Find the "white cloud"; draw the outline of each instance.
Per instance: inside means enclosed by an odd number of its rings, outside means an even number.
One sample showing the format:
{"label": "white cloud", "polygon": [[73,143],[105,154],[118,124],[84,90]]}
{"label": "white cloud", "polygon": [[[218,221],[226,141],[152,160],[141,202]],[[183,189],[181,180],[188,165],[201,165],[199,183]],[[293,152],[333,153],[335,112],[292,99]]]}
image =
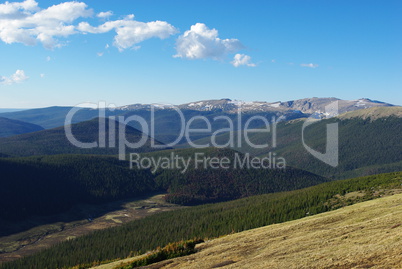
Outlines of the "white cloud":
{"label": "white cloud", "polygon": [[29,77],[26,76],[24,70],[17,70],[16,72],[9,77],[1,76],[0,77],[0,84],[7,85],[15,84],[16,83],[20,83],[28,79]]}
{"label": "white cloud", "polygon": [[113,12],[112,11],[108,11],[106,12],[101,12],[96,15],[98,18],[105,19],[109,19],[113,14]]}
{"label": "white cloud", "polygon": [[196,24],[191,26],[190,30],[187,31],[177,39],[176,44],[176,49],[177,53],[174,57],[186,58],[191,59],[200,59],[211,58],[216,60],[221,59],[228,53],[233,53],[239,50],[245,48],[238,39],[220,39],[218,36],[218,31],[215,29],[209,29],[205,24],[201,23]]}
{"label": "white cloud", "polygon": [[114,37],[114,41],[113,45],[117,47],[121,51],[129,48],[133,48],[135,49],[139,48],[137,44],[147,39],[156,37],[162,39],[168,38],[169,36],[174,34],[178,32],[176,28],[164,21],[154,21],[145,23],[134,20],[134,15],[127,15],[123,20],[109,21],[103,24],[96,27],[92,26],[87,22],[81,22],[78,26],[79,30],[85,33],[99,34],[108,32],[114,30],[118,34]]}
{"label": "white cloud", "polygon": [[[0,40],[7,44],[20,43],[27,45],[34,45],[41,43],[45,48],[50,49],[61,47],[68,42],[67,38],[75,34],[101,34],[115,32],[113,45],[121,51],[128,49],[136,49],[140,48],[138,44],[148,39],[153,38],[165,39],[179,32],[174,26],[165,21],[158,21],[142,22],[135,20],[133,14],[126,15],[119,20],[108,20],[114,15],[112,11],[100,12],[96,14],[83,2],[71,1],[54,5],[44,9],[40,8],[35,0],[26,0],[22,2],[6,2],[0,5]],[[204,23],[196,23],[187,31],[176,40],[176,49],[177,53],[174,57],[193,59],[201,59],[210,58],[216,60],[223,59],[227,54],[236,53],[244,47],[238,39],[220,39],[216,29],[209,29]],[[237,65],[256,66],[250,62],[249,56],[245,55],[239,59],[235,59]],[[92,25],[85,18],[94,16],[107,21],[98,25]],[[98,52],[99,57],[105,52]],[[107,43],[105,49],[110,48]],[[47,61],[52,60],[48,56]]]}
{"label": "white cloud", "polygon": [[98,52],[97,55],[98,57],[102,57],[104,54],[104,52]]}
{"label": "white cloud", "polygon": [[47,56],[46,59],[47,62],[51,61],[51,57],[49,56]]}
{"label": "white cloud", "polygon": [[45,77],[45,74],[40,74],[40,77],[43,78]]}
{"label": "white cloud", "polygon": [[[39,10],[37,2],[33,0],[27,0],[23,2],[5,2],[4,4],[0,4],[0,18],[5,19],[3,18],[14,19],[22,18],[24,17],[30,12]],[[19,11],[23,10],[24,12],[22,13]]]}
{"label": "white cloud", "polygon": [[[66,2],[51,6],[46,9],[40,9],[37,2],[33,0],[26,0],[23,2],[16,2],[0,4],[0,40],[8,44],[17,43],[22,43],[26,45],[34,45],[40,42],[45,47],[49,49],[63,46],[63,44],[59,39],[68,37],[73,34],[84,33],[100,34],[114,30],[117,34],[114,39],[114,44],[120,51],[130,48],[138,48],[137,44],[147,39],[155,37],[162,39],[166,38],[178,32],[177,29],[168,23],[163,21],[140,22],[134,20],[134,15],[131,14],[126,16],[122,20],[110,21],[98,26],[92,26],[87,22],[82,22],[77,25],[72,24],[78,19],[93,16],[93,12],[85,3],[76,1]],[[96,16],[103,19],[107,19],[113,15],[113,11],[99,12]]]}
{"label": "white cloud", "polygon": [[251,57],[247,55],[243,54],[236,54],[234,57],[233,61],[231,63],[234,67],[238,67],[244,65],[250,67],[254,67],[257,65],[251,62]]}
{"label": "white cloud", "polygon": [[22,43],[26,45],[34,45],[38,42],[42,43],[44,47],[51,49],[62,46],[63,44],[57,39],[61,37],[67,37],[78,32],[72,24],[76,19],[88,17],[92,15],[92,10],[88,9],[86,4],[82,2],[67,2],[52,6],[45,9],[40,9],[37,2],[33,0],[27,0],[23,2],[7,2],[4,4],[0,4],[0,40],[8,44],[17,43]]}
{"label": "white cloud", "polygon": [[312,68],[316,68],[320,65],[316,64],[311,63],[307,64],[300,64],[300,66],[305,67]]}

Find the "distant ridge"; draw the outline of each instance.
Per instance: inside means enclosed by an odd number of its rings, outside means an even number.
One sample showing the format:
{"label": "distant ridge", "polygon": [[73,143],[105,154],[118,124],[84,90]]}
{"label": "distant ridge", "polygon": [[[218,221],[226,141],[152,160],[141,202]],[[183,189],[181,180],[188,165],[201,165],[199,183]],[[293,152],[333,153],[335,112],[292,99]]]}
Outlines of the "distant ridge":
{"label": "distant ridge", "polygon": [[12,108],[0,108],[0,113],[15,112],[20,111],[27,110],[29,109],[20,109],[14,108],[16,109]]}
{"label": "distant ridge", "polygon": [[[225,114],[236,114],[240,108],[243,113],[253,114],[260,113],[275,113],[276,116],[285,115],[287,120],[303,117],[307,117],[314,114],[322,118],[326,118],[325,107],[333,102],[338,101],[339,110],[338,113],[341,114],[352,111],[374,107],[391,107],[395,105],[366,98],[354,100],[342,100],[334,97],[324,98],[313,97],[296,100],[271,102],[261,101],[256,101],[248,102],[228,99],[206,100],[199,101],[178,105],[154,104],[134,104],[117,107],[114,111],[106,110],[106,117],[111,116],[124,116],[136,114],[141,115],[142,112],[150,110],[152,106],[160,113],[172,113],[174,108],[178,108],[183,111],[192,112],[191,115],[203,113],[219,112]],[[63,126],[67,113],[74,107],[66,107],[54,106],[45,108],[32,109],[21,111],[4,113],[0,113],[0,117],[4,117],[31,123],[39,125],[47,129]],[[83,108],[74,115],[73,123],[83,122],[94,118],[99,117],[99,109]]]}
{"label": "distant ridge", "polygon": [[[75,146],[67,139],[64,127],[59,127],[53,129],[45,130],[33,133],[24,134],[5,138],[0,138],[0,153],[12,156],[52,155],[59,154],[88,154],[111,155],[117,155],[119,150],[117,141],[115,141],[115,147],[98,147],[87,149],[80,148]],[[80,142],[86,143],[99,142],[99,117],[95,119],[71,125],[73,136]],[[138,142],[142,136],[142,132],[130,126],[125,126],[125,135],[127,140],[132,143]],[[152,139],[148,138],[144,146],[134,150],[136,152],[143,152],[154,151],[150,145]],[[119,126],[123,123],[115,122],[115,139],[117,139],[119,132]],[[109,120],[104,122],[106,123],[104,136],[108,139],[109,131]],[[156,144],[163,145],[160,141],[154,140]]]}
{"label": "distant ridge", "polygon": [[[216,110],[231,113],[236,113],[240,107],[243,112],[270,112],[275,111],[279,112],[290,111],[298,112],[308,114],[318,113],[319,114],[325,114],[325,107],[333,102],[338,101],[339,109],[339,113],[374,107],[389,107],[394,105],[387,103],[366,98],[362,98],[357,100],[342,100],[334,97],[326,98],[320,98],[315,97],[311,98],[307,98],[282,102],[281,101],[275,102],[256,101],[248,102],[228,99],[206,100],[198,101],[175,106],[184,110],[207,111],[214,111]],[[117,109],[126,110],[132,110],[151,109],[151,104],[135,104],[120,107]],[[158,104],[153,106],[157,109],[171,109],[174,105],[168,105]]]}
{"label": "distant ridge", "polygon": [[394,107],[373,107],[371,108],[347,112],[338,116],[338,118],[343,119],[360,118],[365,119],[370,118],[371,120],[375,120],[381,118],[392,116],[399,117],[397,118],[402,118],[402,107],[396,106]]}
{"label": "distant ridge", "polygon": [[43,130],[43,127],[42,127],[38,125],[26,122],[0,117],[0,137],[7,137],[21,134],[34,132]]}

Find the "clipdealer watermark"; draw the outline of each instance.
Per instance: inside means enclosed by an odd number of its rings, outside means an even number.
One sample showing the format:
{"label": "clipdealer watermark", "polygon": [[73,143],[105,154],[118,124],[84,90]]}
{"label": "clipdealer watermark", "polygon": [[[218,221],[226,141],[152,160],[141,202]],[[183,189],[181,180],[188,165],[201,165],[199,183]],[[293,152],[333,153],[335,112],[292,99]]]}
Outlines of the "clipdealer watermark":
{"label": "clipdealer watermark", "polygon": [[[84,103],[76,106],[70,110],[65,119],[65,134],[71,144],[81,149],[104,148],[117,148],[119,160],[127,160],[127,149],[134,151],[134,153],[129,153],[130,168],[149,169],[154,172],[160,169],[177,169],[184,173],[192,166],[196,169],[227,169],[231,168],[236,169],[252,168],[257,169],[283,169],[287,166],[285,159],[271,150],[277,148],[277,124],[281,121],[285,120],[285,116],[273,117],[269,120],[260,114],[249,117],[244,123],[241,105],[238,109],[235,119],[225,115],[216,116],[211,119],[204,116],[194,116],[187,120],[180,108],[170,104],[168,108],[176,113],[180,120],[180,129],[175,140],[169,143],[163,144],[156,143],[154,139],[156,131],[155,122],[156,122],[155,111],[160,109],[161,105],[150,105],[148,121],[139,115],[132,115],[127,117],[114,115],[106,117],[106,112],[114,113],[116,107],[112,105],[106,106],[105,102],[96,103]],[[173,148],[184,141],[192,148],[197,149],[210,147],[219,148],[236,148],[267,149],[263,157],[255,157],[247,153],[242,154],[235,152],[233,158],[207,156],[202,152],[195,151],[194,156],[183,157],[173,152],[168,156],[148,157],[135,152],[145,146],[149,147],[154,150]],[[81,142],[73,135],[72,126],[74,114],[85,108],[98,110],[99,126],[98,141],[88,142]],[[305,128],[318,120],[312,116],[304,121],[302,129],[302,142],[305,149],[317,159],[333,167],[338,166],[338,123],[327,124],[327,135],[326,152],[322,153],[314,150],[305,143],[304,132]],[[126,136],[126,128],[130,123],[140,127],[141,137],[137,142],[130,142]],[[270,143],[255,144],[250,138],[251,133],[270,133]],[[325,107],[325,116],[332,117],[338,115],[338,103],[334,102]],[[193,133],[204,134],[209,138],[209,142],[204,144],[197,144],[191,139]],[[228,134],[228,140],[223,143],[218,142],[218,136],[224,133]],[[224,122],[225,128],[212,128],[213,123]],[[259,121],[259,128],[251,128],[256,121]],[[199,128],[199,122],[202,122],[205,128]],[[195,124],[198,128],[193,128]]]}

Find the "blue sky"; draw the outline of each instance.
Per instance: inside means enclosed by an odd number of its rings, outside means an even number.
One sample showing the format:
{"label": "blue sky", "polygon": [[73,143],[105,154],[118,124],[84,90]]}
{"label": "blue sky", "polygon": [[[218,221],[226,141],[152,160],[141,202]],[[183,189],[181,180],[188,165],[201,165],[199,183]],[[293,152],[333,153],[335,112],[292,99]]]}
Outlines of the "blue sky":
{"label": "blue sky", "polygon": [[23,2],[0,2],[0,108],[26,108],[75,105],[84,102],[97,102],[102,101],[119,106],[137,103],[166,103],[179,104],[198,100],[228,98],[249,101],[284,101],[309,97],[335,97],[352,100],[364,97],[402,105],[402,1],[235,1],[201,1],[134,0],[67,2],[27,0]]}

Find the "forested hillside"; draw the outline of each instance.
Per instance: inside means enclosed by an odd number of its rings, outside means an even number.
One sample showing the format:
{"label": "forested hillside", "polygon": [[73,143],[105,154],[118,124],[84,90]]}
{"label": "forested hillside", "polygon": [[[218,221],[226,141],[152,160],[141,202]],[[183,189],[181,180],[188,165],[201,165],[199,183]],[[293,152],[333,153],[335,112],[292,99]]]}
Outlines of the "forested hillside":
{"label": "forested hillside", "polygon": [[[288,165],[309,171],[319,175],[335,179],[348,178],[402,170],[402,141],[400,137],[402,130],[402,118],[392,115],[380,116],[376,114],[363,118],[359,115],[365,115],[363,109],[355,113],[359,116],[355,117],[348,115],[344,117],[320,120],[304,129],[305,144],[318,152],[325,153],[327,124],[338,123],[339,129],[339,165],[334,168],[316,159],[304,148],[302,140],[302,127],[305,120],[297,120],[279,123],[276,128],[276,147],[273,147],[272,138],[272,125],[271,132],[261,133],[249,133],[250,141],[257,145],[269,143],[269,147],[258,149],[250,146],[243,140],[240,148],[235,144],[235,149],[245,153],[247,152],[261,157],[273,152],[285,158]],[[222,134],[217,139],[219,145],[229,142],[229,134]],[[208,138],[194,142],[201,145],[211,141]],[[238,133],[234,133],[233,137],[236,142]],[[392,109],[393,113],[401,110],[400,108]]]}
{"label": "forested hillside", "polygon": [[379,197],[387,192],[387,190],[400,189],[402,185],[402,172],[399,172],[330,182],[300,190],[256,196],[228,202],[200,206],[154,215],[119,227],[96,232],[90,235],[71,240],[32,256],[0,265],[0,269],[39,268],[60,268],[72,266],[79,264],[88,264],[78,268],[87,268],[97,262],[119,258],[124,258],[132,254],[141,253],[169,243],[196,237],[209,238],[246,230],[295,219],[335,209],[347,205]]}
{"label": "forested hillside", "polygon": [[119,161],[117,158],[96,156],[85,156],[74,155],[70,156],[53,156],[18,159],[0,159],[0,185],[0,201],[1,205],[0,218],[18,220],[34,215],[47,215],[61,212],[79,203],[98,203],[139,196],[145,193],[150,193],[157,190],[152,174],[149,170],[129,169],[128,163]]}
{"label": "forested hillside", "polygon": [[[166,200],[170,202],[179,204],[190,205],[231,200],[254,195],[268,193],[292,190],[298,189],[318,184],[327,181],[327,179],[306,171],[287,166],[282,168],[273,166],[269,168],[266,162],[268,168],[245,166],[242,169],[239,164],[245,160],[251,162],[251,156],[248,160],[246,155],[229,149],[223,149],[208,148],[204,149],[169,150],[160,152],[148,153],[144,156],[153,157],[165,157],[169,156],[173,153],[188,159],[190,158],[189,168],[184,171],[181,169],[160,169],[155,172],[155,182],[170,193],[166,196]],[[214,157],[220,160],[227,157],[228,163],[227,168],[213,168],[208,161],[199,163],[195,162],[196,154],[204,156],[198,160],[203,160]],[[206,162],[207,168],[202,167]]]}
{"label": "forested hillside", "polygon": [[[162,169],[153,174],[151,169],[145,169],[134,167],[130,169],[129,161],[120,161],[115,157],[88,155],[56,155],[54,156],[37,156],[22,158],[12,158],[0,159],[0,168],[1,178],[0,201],[3,205],[0,218],[11,219],[22,219],[32,215],[46,215],[61,212],[78,203],[97,203],[148,195],[156,191],[167,192],[166,200],[174,203],[190,205],[213,202],[231,200],[258,194],[298,189],[327,181],[326,179],[305,171],[289,167],[285,169],[214,169],[209,167],[205,169],[196,169],[190,166],[189,170],[184,173],[180,170],[170,169]],[[232,159],[235,152],[231,150],[203,149],[205,155],[211,157],[227,157]],[[194,154],[194,150],[188,150],[156,152],[145,156],[162,157],[174,152],[184,157]]]}
{"label": "forested hillside", "polygon": [[[133,127],[127,126],[123,126],[120,122],[105,120],[105,129],[101,131],[98,118],[92,120],[70,125],[73,138],[82,143],[91,143],[96,142],[98,146],[91,148],[81,148],[74,145],[67,139],[66,135],[65,128],[61,127],[48,130],[5,138],[0,138],[0,153],[15,156],[49,155],[64,154],[86,154],[117,155],[119,152],[119,134],[120,130],[125,131],[124,135],[128,142],[133,143],[139,142],[142,137],[143,133]],[[156,150],[151,148],[151,138],[147,137],[147,141],[143,146],[135,149],[130,149],[130,152],[146,152]],[[100,146],[100,137],[105,137],[105,146]],[[160,142],[155,140],[155,145],[163,145]],[[109,134],[114,134],[110,140]]]}
{"label": "forested hillside", "polygon": [[44,129],[41,126],[21,121],[8,119],[9,118],[0,117],[0,137],[6,137],[27,133],[39,131]]}

